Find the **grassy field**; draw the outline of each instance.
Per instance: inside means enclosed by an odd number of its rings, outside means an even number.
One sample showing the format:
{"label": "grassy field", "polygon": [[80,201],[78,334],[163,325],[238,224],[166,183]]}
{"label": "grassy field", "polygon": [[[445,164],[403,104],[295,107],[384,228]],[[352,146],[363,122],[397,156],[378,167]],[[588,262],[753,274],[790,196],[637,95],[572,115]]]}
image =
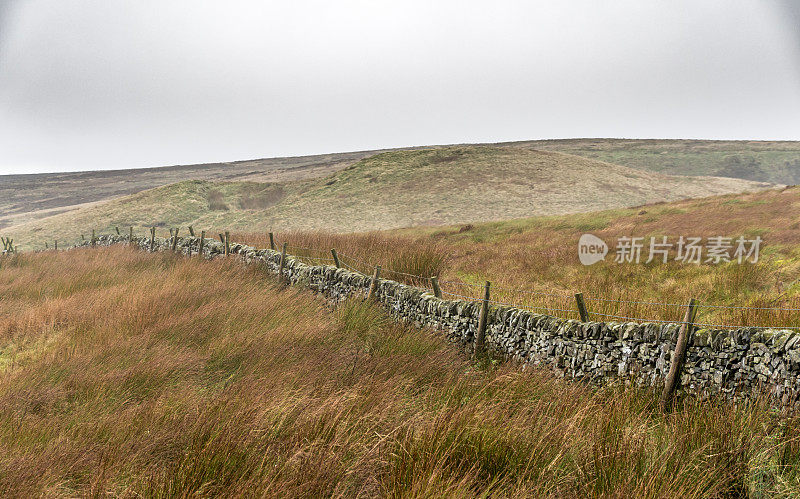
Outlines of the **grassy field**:
{"label": "grassy field", "polygon": [[[289,241],[291,253],[329,258],[328,248],[336,248],[348,265],[370,274],[373,265],[382,264],[385,277],[397,280],[410,279],[391,270],[424,276],[439,275],[444,291],[474,298],[481,296],[484,281],[491,280],[494,301],[517,304],[564,317],[577,317],[573,293],[583,292],[594,320],[615,320],[598,314],[645,319],[679,321],[683,316],[684,306],[692,296],[702,301],[698,322],[728,326],[800,326],[800,310],[764,310],[706,307],[712,305],[800,309],[800,194],[798,187],[749,194],[729,195],[574,215],[541,217],[439,228],[420,228],[363,234],[343,235],[314,232],[278,233],[281,240]],[[641,262],[646,260],[650,237],[668,236],[674,244],[678,237],[762,237],[762,242],[758,263],[689,264],[674,261],[674,247],[666,264],[657,259],[647,264],[615,263],[614,246],[620,236],[646,237]],[[606,260],[587,267],[578,262],[578,237],[587,232],[597,235],[613,246]],[[264,235],[242,233],[234,233],[234,239],[247,241],[262,247],[267,244]],[[412,279],[417,285],[430,286],[429,279]],[[313,252],[304,252],[301,248],[318,248]]]}
{"label": "grassy field", "polygon": [[5,175],[0,177],[0,229],[6,227],[89,206],[95,203],[187,180],[217,181],[282,182],[326,176],[378,151],[353,152],[282,158],[273,158],[194,165],[182,165],[122,170],[108,170],[58,173]]}
{"label": "grassy field", "polygon": [[524,148],[463,146],[409,151],[392,151],[369,157],[327,177],[286,183],[225,182],[187,181],[5,228],[3,234],[14,238],[21,249],[43,248],[45,242],[74,243],[93,229],[103,232],[132,225],[141,233],[146,226],[168,227],[194,225],[216,232],[223,229],[276,230],[325,230],[343,232],[461,223],[580,212],[764,188],[766,184],[726,178],[665,176],[555,152],[532,151]]}
{"label": "grassy field", "polygon": [[[473,364],[436,336],[391,322],[382,312],[357,301],[332,310],[303,290],[278,290],[272,277],[229,260],[206,262],[115,247],[21,255],[0,261],[0,456],[0,495],[13,496],[215,497],[220,495],[281,497],[344,496],[439,497],[443,496],[680,497],[796,496],[800,491],[800,449],[797,417],[782,418],[759,405],[740,407],[682,400],[671,415],[661,415],[650,392],[588,386],[557,380],[550,373],[491,363]],[[488,226],[480,230],[487,237],[502,237]]]}
{"label": "grassy field", "polygon": [[765,141],[658,140],[626,139],[568,139],[524,142],[525,146],[533,149],[557,151],[653,172],[676,175],[717,175],[791,185],[800,183],[800,142],[794,141],[771,142]]}
{"label": "grassy field", "polygon": [[[283,182],[328,176],[361,160],[386,151],[371,150],[298,157],[258,159],[196,165],[181,165],[139,169],[0,176],[0,229],[57,214],[89,206],[95,203],[182,181],[190,180],[240,182]],[[618,139],[561,139],[485,144],[495,148],[560,152],[651,172],[682,175],[715,175],[784,184],[800,183],[800,142]],[[389,151],[393,153],[454,146],[405,147]],[[481,144],[462,146],[473,147]]]}

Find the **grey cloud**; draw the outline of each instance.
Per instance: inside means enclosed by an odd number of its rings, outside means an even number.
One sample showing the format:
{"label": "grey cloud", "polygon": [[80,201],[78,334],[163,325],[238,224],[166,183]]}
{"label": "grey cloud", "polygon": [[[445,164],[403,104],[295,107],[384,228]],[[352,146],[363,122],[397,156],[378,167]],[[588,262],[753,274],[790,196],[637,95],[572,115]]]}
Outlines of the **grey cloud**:
{"label": "grey cloud", "polygon": [[744,2],[518,2],[512,1],[296,2],[200,1],[140,2],[97,0],[0,2],[0,173],[149,166],[424,144],[587,136],[800,139],[800,76],[796,3]]}

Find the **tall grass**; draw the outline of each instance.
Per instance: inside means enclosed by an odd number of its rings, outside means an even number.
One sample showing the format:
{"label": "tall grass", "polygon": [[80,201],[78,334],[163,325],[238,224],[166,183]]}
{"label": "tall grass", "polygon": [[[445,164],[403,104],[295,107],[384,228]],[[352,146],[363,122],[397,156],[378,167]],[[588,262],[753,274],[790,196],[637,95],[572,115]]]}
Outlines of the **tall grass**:
{"label": "tall grass", "polygon": [[[278,234],[276,244],[279,249],[284,241],[288,244],[287,251],[292,255],[304,257],[308,263],[325,264],[334,264],[330,249],[336,249],[341,262],[351,269],[371,275],[376,265],[382,265],[382,276],[400,282],[426,287],[430,287],[430,277],[439,277],[448,269],[449,258],[446,246],[440,242],[426,238],[394,237],[382,233],[338,234],[319,231],[307,232],[295,231]],[[267,234],[237,233],[232,235],[236,241],[242,241],[258,247],[268,247]]]}
{"label": "tall grass", "polygon": [[[608,241],[636,230],[661,232],[669,226],[670,235],[688,233],[704,236],[727,234],[733,236],[752,230],[745,221],[725,216],[725,197],[706,199],[704,205],[680,211],[670,205],[650,206],[645,211],[654,221],[644,222],[635,210],[596,214],[589,214],[481,224],[439,229],[417,229],[359,234],[332,234],[321,232],[291,232],[278,234],[279,239],[288,241],[290,253],[309,257],[309,263],[331,263],[329,248],[337,248],[346,266],[370,275],[375,265],[382,265],[383,277],[430,288],[430,276],[438,276],[446,298],[481,299],[485,280],[492,281],[492,299],[495,305],[512,305],[566,318],[579,318],[573,294],[583,293],[592,321],[682,321],[690,297],[701,300],[696,322],[710,327],[731,328],[746,326],[773,327],[800,327],[800,260],[795,245],[766,246],[758,263],[683,264],[672,261],[635,264],[613,263],[613,252],[604,261],[591,266],[582,266],[577,259],[577,241],[586,226],[605,227],[597,231]],[[775,223],[774,240],[794,241],[796,231],[784,227],[786,221],[773,212],[778,206],[777,194],[753,194],[753,198],[767,197],[771,203],[756,205],[765,224]],[[258,246],[266,245],[265,235],[243,233],[235,236]],[[700,218],[699,212],[709,213],[707,218]]]}
{"label": "tall grass", "polygon": [[175,258],[168,253],[152,255],[119,247],[20,256],[3,261],[0,278],[0,496],[112,496],[130,497],[247,496],[288,497],[349,496],[526,496],[711,497],[795,495],[800,492],[798,418],[780,418],[760,404],[740,407],[684,400],[669,417],[659,414],[652,393],[619,387],[597,388],[555,379],[551,373],[505,365],[474,365],[436,336],[393,322],[370,304],[354,301],[332,311],[304,291],[278,288],[263,272],[233,262]]}

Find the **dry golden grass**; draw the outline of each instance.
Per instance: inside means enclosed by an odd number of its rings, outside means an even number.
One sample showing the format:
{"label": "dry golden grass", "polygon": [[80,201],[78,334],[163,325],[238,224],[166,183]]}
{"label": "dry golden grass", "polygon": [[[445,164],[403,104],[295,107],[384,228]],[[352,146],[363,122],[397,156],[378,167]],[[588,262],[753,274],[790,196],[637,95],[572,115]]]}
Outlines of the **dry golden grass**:
{"label": "dry golden grass", "polygon": [[553,496],[682,497],[775,494],[793,495],[800,491],[796,418],[780,419],[759,405],[743,408],[686,401],[665,418],[656,409],[651,393],[617,388],[602,389],[556,380],[549,372],[522,371],[516,365],[472,364],[436,336],[391,322],[378,308],[352,301],[333,312],[303,290],[278,290],[271,276],[230,260],[209,262],[142,253],[117,247],[19,256],[0,262],[0,493],[4,496],[83,496],[160,497],[265,496],[272,497],[351,496]]}
{"label": "dry golden grass", "polygon": [[[593,320],[623,320],[599,314],[655,320],[680,321],[691,296],[702,301],[697,322],[725,326],[800,326],[800,310],[772,310],[768,308],[800,309],[800,221],[796,215],[800,205],[800,189],[795,187],[748,194],[729,195],[600,212],[551,217],[542,217],[441,228],[422,228],[348,235],[313,232],[278,232],[279,239],[289,241],[290,253],[326,258],[330,247],[349,257],[344,262],[367,274],[380,263],[384,277],[429,286],[429,279],[411,279],[392,270],[424,276],[438,275],[444,292],[477,299],[486,280],[492,281],[492,298],[499,303],[512,303],[562,317],[577,318],[573,293],[583,292]],[[589,231],[613,245],[620,236],[648,237],[669,236],[673,244],[679,236],[763,237],[759,263],[752,264],[697,265],[677,263],[615,264],[613,249],[604,262],[587,267],[580,264],[577,254],[578,237]],[[266,245],[264,234],[236,233],[234,237],[262,247]],[[436,263],[426,266],[409,264],[419,259]],[[742,306],[755,308],[713,308],[706,305]],[[642,262],[648,256],[644,248]]]}

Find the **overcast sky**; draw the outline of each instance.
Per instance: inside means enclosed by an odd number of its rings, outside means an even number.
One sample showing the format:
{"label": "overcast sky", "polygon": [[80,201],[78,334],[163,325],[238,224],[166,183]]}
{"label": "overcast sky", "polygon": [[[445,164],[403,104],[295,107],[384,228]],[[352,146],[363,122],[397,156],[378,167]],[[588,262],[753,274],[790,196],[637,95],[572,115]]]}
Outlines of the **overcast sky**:
{"label": "overcast sky", "polygon": [[142,167],[431,144],[573,137],[800,139],[800,1],[485,1],[232,1],[0,0],[0,173],[16,173]]}

